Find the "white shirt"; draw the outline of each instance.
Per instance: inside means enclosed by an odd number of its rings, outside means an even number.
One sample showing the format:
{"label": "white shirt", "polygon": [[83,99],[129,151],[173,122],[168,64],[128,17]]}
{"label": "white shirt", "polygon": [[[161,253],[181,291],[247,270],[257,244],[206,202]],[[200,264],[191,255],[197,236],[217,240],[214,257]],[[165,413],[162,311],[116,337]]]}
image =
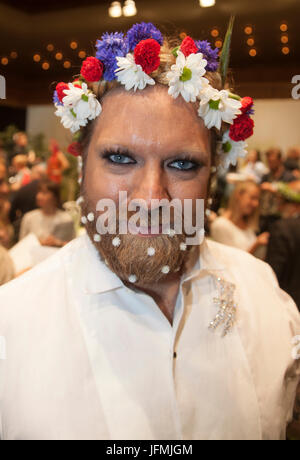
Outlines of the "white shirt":
{"label": "white shirt", "polygon": [[[269,266],[246,253],[208,241],[203,243],[197,263],[182,279],[172,326],[150,296],[130,289],[102,262],[86,235],[73,241],[44,262],[0,289],[0,334],[5,340],[6,359],[0,359],[0,437],[5,440],[84,439],[127,440],[260,439],[284,439],[286,423],[290,419],[300,370],[300,361],[292,358],[292,337],[300,333],[300,315],[291,298],[280,289]],[[219,329],[212,331],[207,327],[218,311],[213,299],[216,295],[215,274],[236,284],[237,322],[225,338]]]}
{"label": "white shirt", "polygon": [[25,214],[21,222],[20,235],[20,239],[22,239],[29,234],[33,233],[40,239],[46,238],[51,235],[63,241],[69,241],[75,237],[74,222],[67,212],[57,209],[55,214],[47,215],[40,209],[36,209]]}
{"label": "white shirt", "polygon": [[217,242],[238,248],[247,251],[251,249],[254,244],[256,240],[256,236],[254,230],[250,228],[246,229],[242,229],[237,226],[231,221],[224,217],[220,216],[215,219],[211,225],[211,237]]}

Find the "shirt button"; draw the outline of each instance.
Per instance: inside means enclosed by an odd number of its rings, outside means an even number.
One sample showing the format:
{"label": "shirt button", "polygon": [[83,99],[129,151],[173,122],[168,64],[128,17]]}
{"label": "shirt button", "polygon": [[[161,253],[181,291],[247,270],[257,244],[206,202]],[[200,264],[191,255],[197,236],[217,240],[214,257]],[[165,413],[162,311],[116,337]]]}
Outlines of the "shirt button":
{"label": "shirt button", "polygon": [[177,358],[177,354],[176,351],[174,351],[173,356],[174,360],[175,359]]}

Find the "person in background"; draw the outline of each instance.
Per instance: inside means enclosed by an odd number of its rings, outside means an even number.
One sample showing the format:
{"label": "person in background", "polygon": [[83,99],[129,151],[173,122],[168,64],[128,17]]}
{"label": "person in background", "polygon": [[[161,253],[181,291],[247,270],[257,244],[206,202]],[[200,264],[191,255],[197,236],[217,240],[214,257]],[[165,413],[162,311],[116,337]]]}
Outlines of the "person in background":
{"label": "person in background", "polygon": [[6,163],[1,160],[0,161],[0,180],[6,179],[7,177],[7,169],[5,164]]}
{"label": "person in background", "polygon": [[14,266],[12,261],[7,250],[0,245],[0,286],[6,283],[14,278],[15,272]]}
{"label": "person in background", "polygon": [[13,158],[12,165],[13,168],[16,173],[14,176],[10,178],[11,187],[12,191],[16,191],[18,190],[23,186],[27,185],[31,180],[31,172],[29,168],[27,166],[28,162],[27,161],[27,157],[24,155],[18,155]]}
{"label": "person in background", "polygon": [[20,239],[22,239],[30,233],[34,233],[39,239],[41,244],[48,246],[61,247],[71,240],[75,237],[74,223],[68,213],[60,209],[60,190],[59,185],[52,182],[46,179],[39,183],[36,201],[39,208],[25,214],[21,222],[20,235]]}
{"label": "person in background", "polygon": [[12,195],[11,200],[11,206],[9,216],[12,223],[14,227],[16,243],[18,240],[21,220],[24,215],[25,214],[37,208],[36,198],[37,196],[39,184],[42,179],[46,179],[47,175],[45,165],[39,164],[32,168],[31,173],[31,182],[26,185],[22,187]]}
{"label": "person in background", "polygon": [[288,293],[294,300],[300,311],[300,180],[287,184],[279,184],[277,192],[281,198],[281,203],[280,207],[282,214],[282,218],[272,225],[270,237],[267,253],[266,261],[271,265],[277,276],[280,287]]}
{"label": "person in background", "polygon": [[10,208],[9,196],[10,192],[9,186],[6,179],[0,178],[0,245],[4,246],[7,249],[11,247],[13,240],[14,231],[13,227],[10,222],[9,216]]}
{"label": "person in background", "polygon": [[300,148],[299,146],[295,146],[288,149],[285,162],[284,161],[284,165],[287,170],[291,171],[294,176],[298,179],[300,179]]}
{"label": "person in background", "polygon": [[247,156],[245,165],[241,168],[239,172],[246,176],[244,178],[249,179],[255,181],[256,183],[260,183],[262,179],[263,175],[264,176],[269,172],[268,169],[261,160],[260,157],[260,153],[257,149],[253,149],[251,150],[250,150]]}
{"label": "person in background", "polygon": [[255,255],[258,249],[262,246],[267,246],[269,234],[265,233],[256,236],[256,231],[258,226],[260,191],[259,186],[254,182],[248,180],[237,184],[230,198],[228,208],[222,216],[218,217],[212,222],[210,230],[211,236],[215,241],[247,251]]}
{"label": "person in background", "polygon": [[272,148],[266,152],[266,157],[270,172],[262,177],[261,188],[262,192],[261,205],[260,228],[262,232],[269,231],[274,222],[281,216],[278,208],[278,202],[274,193],[273,192],[273,185],[279,182],[283,182],[287,183],[295,180],[296,178],[291,172],[285,168],[281,150],[277,148]]}
{"label": "person in background", "polygon": [[47,165],[47,172],[49,180],[54,182],[60,184],[62,179],[62,174],[64,170],[68,169],[70,165],[68,161],[63,153],[60,149],[56,141],[52,139],[49,145],[49,150],[51,151],[51,155],[48,160]]}

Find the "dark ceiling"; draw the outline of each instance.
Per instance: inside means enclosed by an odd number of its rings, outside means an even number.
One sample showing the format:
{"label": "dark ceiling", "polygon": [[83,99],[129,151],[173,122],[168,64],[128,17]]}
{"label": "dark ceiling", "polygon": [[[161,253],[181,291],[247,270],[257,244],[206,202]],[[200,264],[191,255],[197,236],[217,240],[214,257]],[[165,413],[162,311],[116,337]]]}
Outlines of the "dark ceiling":
{"label": "dark ceiling", "polygon": [[[0,1],[0,74],[5,76],[7,84],[7,99],[0,104],[21,105],[32,103],[47,103],[51,97],[51,83],[62,80],[69,80],[79,72],[81,60],[78,56],[79,50],[84,50],[89,55],[94,53],[93,46],[95,41],[104,31],[127,30],[134,22],[147,21],[154,22],[164,30],[178,33],[184,31],[195,38],[216,40],[209,35],[213,27],[217,27],[223,39],[230,15],[234,14],[236,19],[233,37],[231,66],[240,91],[251,91],[255,97],[290,97],[290,82],[293,74],[300,74],[300,36],[299,32],[300,0],[216,0],[216,6],[209,8],[201,8],[198,0],[136,0],[138,14],[130,18],[123,17],[115,19],[108,17],[108,8],[111,2],[95,0],[83,1],[74,0],[28,1],[10,0]],[[287,26],[288,44],[282,45],[280,26],[281,22],[286,22]],[[254,58],[249,56],[250,47],[246,42],[247,38],[253,38],[257,54]],[[252,26],[253,32],[248,37],[243,30],[248,25]],[[32,60],[35,53],[41,54],[41,61],[37,63]],[[59,62],[54,57],[58,51],[62,53],[63,59]],[[70,41],[77,41],[78,47],[74,50],[70,48]],[[289,52],[286,56],[282,52],[282,46],[289,46]],[[71,67],[66,70],[63,65],[64,60],[70,61]],[[43,70],[41,64],[46,61],[50,66],[48,70]],[[46,48],[48,44],[54,44],[54,50],[49,52]],[[1,64],[2,57],[8,57],[7,65]],[[18,58],[10,57],[13,51],[17,52]]]}

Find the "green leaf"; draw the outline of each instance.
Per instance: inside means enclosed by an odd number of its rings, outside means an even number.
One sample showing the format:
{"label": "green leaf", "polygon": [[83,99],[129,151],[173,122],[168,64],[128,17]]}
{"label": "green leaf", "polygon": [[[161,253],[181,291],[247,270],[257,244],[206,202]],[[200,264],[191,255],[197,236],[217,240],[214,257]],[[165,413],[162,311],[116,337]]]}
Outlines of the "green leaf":
{"label": "green leaf", "polygon": [[180,48],[180,46],[175,47],[172,51],[172,55],[173,53],[174,57],[177,57],[178,55],[178,51]]}
{"label": "green leaf", "polygon": [[70,111],[74,118],[76,118],[77,117],[75,112],[74,112],[73,108],[71,109],[70,110]]}
{"label": "green leaf", "polygon": [[82,94],[81,99],[85,101],[86,102],[88,102],[88,96],[84,94]]}
{"label": "green leaf", "polygon": [[227,142],[222,144],[222,146],[224,153],[228,153],[231,150],[232,146],[230,142],[228,140]]}
{"label": "green leaf", "polygon": [[231,16],[225,37],[220,57],[219,71],[221,75],[223,88],[224,86],[226,81],[227,73],[229,65],[230,57],[230,50],[232,34],[235,17]]}

